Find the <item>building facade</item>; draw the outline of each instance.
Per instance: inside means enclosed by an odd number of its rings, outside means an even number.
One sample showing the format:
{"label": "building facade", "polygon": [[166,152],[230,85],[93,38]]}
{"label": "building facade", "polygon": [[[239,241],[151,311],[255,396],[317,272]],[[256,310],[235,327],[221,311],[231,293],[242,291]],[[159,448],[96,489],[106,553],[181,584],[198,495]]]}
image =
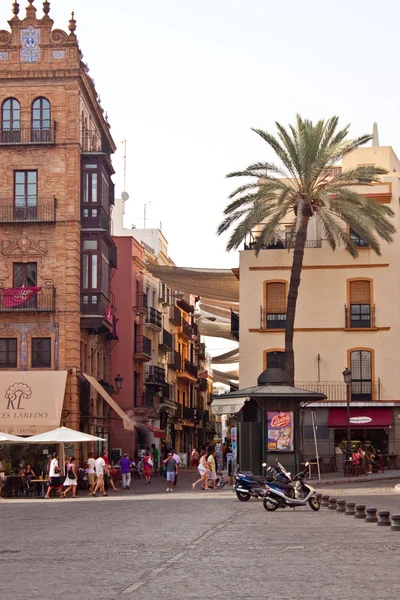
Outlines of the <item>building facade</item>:
{"label": "building facade", "polygon": [[[381,242],[382,255],[378,256],[356,235],[352,234],[360,254],[355,260],[340,246],[334,253],[329,247],[317,218],[310,220],[296,314],[294,342],[295,356],[295,377],[297,386],[326,394],[328,401],[308,407],[304,412],[303,449],[306,459],[315,456],[310,410],[315,410],[317,415],[319,452],[327,461],[335,454],[334,446],[346,433],[346,386],[341,375],[346,366],[352,373],[351,392],[352,440],[370,441],[381,451],[400,454],[400,392],[397,377],[398,357],[400,281],[398,262],[400,243],[399,227],[400,163],[391,147],[372,147],[356,150],[345,157],[341,168],[348,169],[364,165],[375,165],[387,169],[388,175],[382,176],[382,182],[371,187],[357,188],[358,192],[390,206],[395,214],[394,221],[398,231],[392,244]],[[245,388],[255,383],[259,374],[268,367],[283,367],[284,329],[292,255],[287,248],[285,232],[287,223],[281,224],[273,244],[262,250],[257,258],[252,250],[256,230],[240,255],[240,387]]]}

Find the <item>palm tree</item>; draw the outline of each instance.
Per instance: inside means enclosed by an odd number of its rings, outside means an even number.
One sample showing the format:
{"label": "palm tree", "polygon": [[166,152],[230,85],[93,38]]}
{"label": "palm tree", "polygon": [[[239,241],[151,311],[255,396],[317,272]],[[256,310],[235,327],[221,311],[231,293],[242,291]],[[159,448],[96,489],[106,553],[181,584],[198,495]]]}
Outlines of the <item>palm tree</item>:
{"label": "palm tree", "polygon": [[289,234],[289,247],[294,249],[289,288],[285,329],[285,369],[293,384],[295,371],[293,344],[295,314],[309,220],[317,217],[332,250],[342,243],[350,254],[356,259],[358,251],[346,226],[358,235],[380,256],[380,247],[377,236],[390,243],[396,230],[389,218],[394,216],[392,209],[354,191],[354,186],[374,184],[387,171],[378,167],[360,167],[340,172],[331,170],[344,155],[372,140],[372,135],[364,135],[354,140],[347,140],[350,125],[338,130],[338,117],[318,121],[316,124],[297,115],[295,125],[286,129],[276,122],[277,137],[259,129],[253,129],[274,151],[280,162],[280,166],[266,162],[258,162],[249,166],[243,171],[229,173],[227,177],[243,177],[248,180],[228,197],[231,201],[224,211],[225,217],[217,229],[218,236],[235,224],[235,228],[227,244],[227,250],[237,249],[256,225],[261,226],[255,245],[256,254],[274,239],[279,224],[292,212],[293,226]]}

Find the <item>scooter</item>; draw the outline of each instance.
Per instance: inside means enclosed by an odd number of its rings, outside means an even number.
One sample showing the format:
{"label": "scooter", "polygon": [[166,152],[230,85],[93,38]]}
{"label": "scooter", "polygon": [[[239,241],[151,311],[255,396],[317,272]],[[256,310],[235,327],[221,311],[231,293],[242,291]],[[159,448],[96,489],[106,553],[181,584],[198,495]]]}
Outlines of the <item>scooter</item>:
{"label": "scooter", "polygon": [[249,473],[237,473],[235,479],[233,490],[236,494],[237,498],[241,501],[247,501],[251,498],[264,498],[266,490],[265,489],[266,480],[262,477],[256,477]]}
{"label": "scooter", "polygon": [[309,505],[312,510],[319,511],[320,507],[320,503],[317,497],[316,492],[310,485],[305,483],[306,471],[300,472],[292,479],[291,475],[277,460],[275,468],[269,467],[266,472],[274,475],[273,481],[269,481],[265,486],[265,493],[263,501],[264,508],[268,511],[274,511],[280,508],[304,506]]}

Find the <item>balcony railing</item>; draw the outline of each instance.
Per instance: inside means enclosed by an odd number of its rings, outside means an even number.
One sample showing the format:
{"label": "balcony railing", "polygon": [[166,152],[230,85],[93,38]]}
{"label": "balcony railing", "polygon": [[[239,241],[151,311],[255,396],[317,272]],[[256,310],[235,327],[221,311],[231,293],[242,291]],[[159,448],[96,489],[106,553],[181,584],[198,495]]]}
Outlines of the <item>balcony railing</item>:
{"label": "balcony railing", "polygon": [[[279,237],[272,241],[268,244],[262,244],[261,249],[264,250],[275,250],[293,248],[295,244],[295,239],[294,235],[291,240],[288,233],[283,239]],[[244,245],[244,250],[255,250],[257,241],[258,232],[251,232],[248,239]],[[312,240],[307,239],[305,244],[305,248],[322,248],[322,239]]]}
{"label": "balcony railing", "polygon": [[197,366],[192,363],[186,359],[185,358],[182,362],[182,371],[184,371],[190,375],[196,378],[197,378],[197,375],[198,371]]}
{"label": "balcony railing", "polygon": [[4,204],[9,201],[0,199],[0,223],[40,223],[48,222],[52,223],[56,221],[56,211],[57,201],[55,197],[48,199],[39,199],[37,204],[30,206],[16,206],[15,201],[8,204]]}
{"label": "balcony railing", "polygon": [[286,310],[282,311],[282,308],[272,309],[263,309],[261,306],[260,311],[260,329],[284,329],[286,322]]}
{"label": "balcony railing", "polygon": [[203,343],[200,343],[198,354],[199,358],[205,359],[206,357],[206,344],[202,342]]}
{"label": "balcony railing", "polygon": [[164,368],[152,365],[147,365],[146,367],[145,378],[146,384],[153,385],[153,384],[158,385],[164,385],[166,381],[165,378],[165,370]]}
{"label": "balcony railing", "polygon": [[175,418],[177,419],[181,419],[182,417],[182,404],[176,402],[175,407]]}
{"label": "balcony railing", "polygon": [[[346,401],[346,384],[343,382],[332,382],[322,381],[320,382],[312,381],[295,382],[296,387],[308,390],[314,392],[319,392],[325,394],[327,397],[327,401],[335,402]],[[381,385],[379,379],[377,382],[367,381],[357,381],[353,380],[351,384],[351,401],[364,401],[380,400],[380,391]]]}
{"label": "balcony railing", "polygon": [[182,332],[186,337],[190,339],[192,337],[192,333],[193,333],[191,325],[184,319],[182,319]]}
{"label": "balcony railing", "polygon": [[192,335],[198,337],[199,333],[198,332],[198,327],[197,323],[193,322],[191,326],[192,328]]}
{"label": "balcony railing", "polygon": [[172,350],[173,346],[173,340],[172,336],[169,332],[164,329],[163,329],[161,334],[160,337],[160,342],[159,347],[167,351]]}
{"label": "balcony railing", "polygon": [[194,408],[183,406],[183,418],[189,420],[194,420],[195,410]]}
{"label": "balcony railing", "polygon": [[150,325],[152,325],[160,329],[162,328],[162,313],[154,308],[152,307],[148,307],[145,319],[145,324]]}
{"label": "balcony railing", "polygon": [[40,288],[12,288],[10,289],[4,288],[0,290],[0,312],[54,312],[56,300],[56,289],[52,287]]}
{"label": "balcony railing", "polygon": [[170,313],[169,317],[170,321],[174,323],[175,325],[180,326],[181,324],[182,318],[180,309],[174,304],[170,306]]}
{"label": "balcony railing", "polygon": [[133,397],[134,408],[143,408],[154,409],[154,391],[151,389],[145,389],[143,390],[134,390]]}
{"label": "balcony railing", "polygon": [[345,306],[345,328],[375,328],[375,305],[371,306],[370,304],[353,304],[349,306],[351,307]]}
{"label": "balcony railing", "polygon": [[138,292],[136,295],[136,304],[135,308],[138,310],[147,311],[147,294],[142,292]]}
{"label": "balcony railing", "polygon": [[145,336],[141,335],[134,337],[134,354],[140,354],[145,355],[151,357],[152,353],[152,348],[151,339]]}
{"label": "balcony railing", "polygon": [[173,350],[169,353],[168,362],[168,368],[175,370],[180,370],[181,366],[181,356],[177,351]]}
{"label": "balcony railing", "polygon": [[110,226],[111,220],[109,215],[107,211],[101,206],[94,207],[92,206],[81,206],[81,223],[83,229],[91,228],[96,229],[101,229],[110,232]]}
{"label": "balcony railing", "polygon": [[7,130],[4,125],[0,135],[0,145],[6,146],[17,145],[42,145],[55,144],[56,140],[56,121],[52,121],[48,127],[39,127],[41,128],[34,127],[30,124],[21,123],[21,127]]}
{"label": "balcony railing", "polygon": [[89,316],[103,317],[108,320],[112,323],[112,315],[110,307],[110,301],[101,293],[82,293],[81,296],[81,311],[82,315]]}

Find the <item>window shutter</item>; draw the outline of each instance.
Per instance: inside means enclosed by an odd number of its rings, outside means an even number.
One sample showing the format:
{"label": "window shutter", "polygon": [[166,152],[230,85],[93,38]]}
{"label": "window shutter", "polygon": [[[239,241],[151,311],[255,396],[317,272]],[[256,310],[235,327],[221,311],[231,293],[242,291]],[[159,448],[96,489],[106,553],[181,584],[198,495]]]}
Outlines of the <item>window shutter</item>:
{"label": "window shutter", "polygon": [[350,282],[350,304],[370,304],[370,281],[365,281],[361,280],[359,281],[354,281]]}
{"label": "window shutter", "polygon": [[267,283],[266,296],[266,300],[267,304],[266,308],[266,312],[272,314],[286,313],[286,284],[282,282]]}

